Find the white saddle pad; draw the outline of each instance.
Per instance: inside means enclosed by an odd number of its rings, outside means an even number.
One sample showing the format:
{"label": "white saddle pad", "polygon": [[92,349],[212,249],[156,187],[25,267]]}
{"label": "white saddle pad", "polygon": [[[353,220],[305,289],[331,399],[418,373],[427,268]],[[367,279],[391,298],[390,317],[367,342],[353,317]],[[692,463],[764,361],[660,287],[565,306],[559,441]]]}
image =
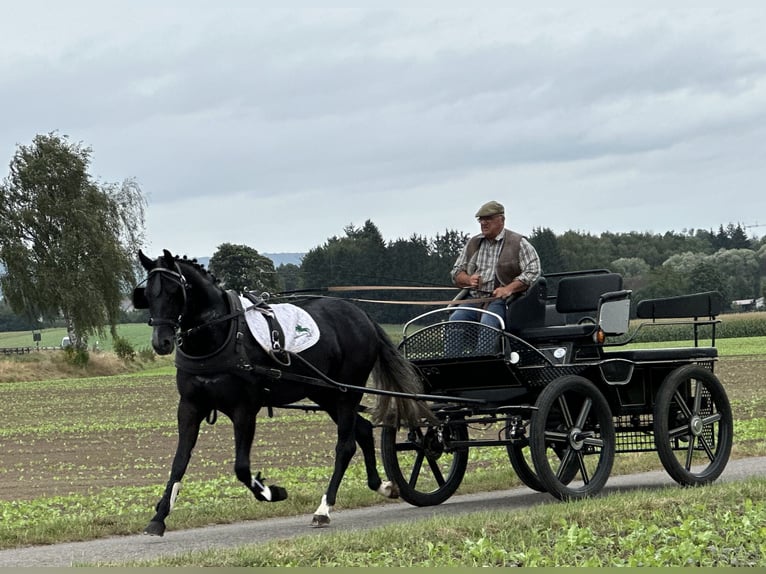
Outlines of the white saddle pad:
{"label": "white saddle pad", "polygon": [[273,351],[271,334],[268,323],[263,314],[270,312],[282,328],[284,335],[284,350],[298,353],[309,348],[318,342],[320,335],[319,329],[313,318],[303,309],[291,304],[278,304],[270,305],[268,310],[255,307],[252,302],[244,297],[239,297],[245,313],[246,321],[253,336],[266,352]]}

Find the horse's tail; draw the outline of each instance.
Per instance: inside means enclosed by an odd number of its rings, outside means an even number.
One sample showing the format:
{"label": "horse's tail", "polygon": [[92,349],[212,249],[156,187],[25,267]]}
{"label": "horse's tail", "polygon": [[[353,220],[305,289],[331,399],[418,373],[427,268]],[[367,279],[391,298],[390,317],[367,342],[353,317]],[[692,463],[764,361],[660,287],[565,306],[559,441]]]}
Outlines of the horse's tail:
{"label": "horse's tail", "polygon": [[[421,394],[423,390],[423,380],[416,369],[398,350],[381,326],[373,320],[379,340],[379,350],[378,359],[373,370],[373,378],[378,388],[387,391],[411,394]],[[432,414],[422,401],[379,394],[373,414],[373,420],[377,423],[396,425],[407,424],[414,426],[421,424],[424,418],[431,419]]]}

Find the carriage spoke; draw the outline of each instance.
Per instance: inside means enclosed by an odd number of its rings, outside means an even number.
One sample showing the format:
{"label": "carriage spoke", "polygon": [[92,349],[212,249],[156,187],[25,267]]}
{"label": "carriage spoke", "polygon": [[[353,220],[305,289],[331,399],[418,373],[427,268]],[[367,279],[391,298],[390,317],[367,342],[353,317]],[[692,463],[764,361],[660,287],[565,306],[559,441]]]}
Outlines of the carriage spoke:
{"label": "carriage spoke", "polygon": [[546,444],[568,443],[568,434],[565,432],[549,430],[546,430],[544,434],[546,440]]}
{"label": "carriage spoke", "polygon": [[686,462],[685,467],[687,471],[691,469],[693,460],[694,449],[695,439],[696,437],[692,435],[690,438],[689,443],[687,450],[686,457]]}
{"label": "carriage spoke", "polygon": [[668,435],[669,439],[674,439],[689,436],[689,426],[690,425],[686,424],[669,430]]}
{"label": "carriage spoke", "polygon": [[719,413],[715,413],[710,416],[703,419],[702,418],[702,423],[703,427],[706,427],[714,424],[717,422],[721,421],[722,417],[723,416]]}
{"label": "carriage spoke", "polygon": [[586,468],[584,457],[582,452],[578,451],[577,453],[577,457],[583,482],[586,485],[590,483],[590,476],[587,467]]}
{"label": "carriage spoke", "polygon": [[674,397],[679,407],[682,412],[687,418],[692,418],[693,414],[690,410],[685,400],[678,390],[676,391]]}
{"label": "carriage spoke", "polygon": [[709,445],[707,440],[702,436],[699,437],[699,442],[705,451],[708,457],[711,462],[715,459],[715,455]]}
{"label": "carriage spoke", "polygon": [[587,445],[596,447],[603,448],[604,444],[603,440],[600,438],[596,437],[591,434],[592,435],[584,439],[584,444]]}
{"label": "carriage spoke", "polygon": [[411,487],[415,487],[419,478],[420,473],[425,455],[424,451],[419,449],[414,463],[412,469],[408,482]]}
{"label": "carriage spoke", "polygon": [[570,446],[566,451],[563,457],[561,458],[559,466],[557,470],[556,475],[559,480],[563,480],[565,475],[565,471],[568,469],[570,464],[572,463],[573,457],[577,456],[577,453]]}
{"label": "carriage spoke", "polygon": [[587,396],[584,401],[576,422],[574,426],[582,430],[585,426],[585,423],[590,412],[593,401]]}
{"label": "carriage spoke", "polygon": [[440,487],[445,484],[445,480],[441,470],[438,465],[437,461],[431,457],[427,457],[428,462],[431,469],[437,482]]}
{"label": "carriage spoke", "polygon": [[696,380],[695,391],[694,405],[693,410],[694,408],[693,415],[698,416],[701,410],[702,392],[702,383],[700,380]]}
{"label": "carriage spoke", "polygon": [[559,404],[566,428],[570,428],[573,426],[573,422],[571,414],[568,406],[565,399],[563,393],[558,399]]}

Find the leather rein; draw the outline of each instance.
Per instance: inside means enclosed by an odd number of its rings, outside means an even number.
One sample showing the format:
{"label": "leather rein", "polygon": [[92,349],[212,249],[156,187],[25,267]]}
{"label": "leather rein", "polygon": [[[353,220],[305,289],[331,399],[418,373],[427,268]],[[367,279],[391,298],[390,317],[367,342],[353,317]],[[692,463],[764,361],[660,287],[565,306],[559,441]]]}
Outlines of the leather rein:
{"label": "leather rein", "polygon": [[[311,295],[311,292],[342,292],[365,291],[445,291],[453,288],[449,287],[373,286],[333,286],[317,289],[296,290],[280,294],[278,296],[299,297],[302,292],[304,297],[323,297],[323,295]],[[457,296],[449,300],[382,300],[362,298],[344,297],[345,299],[356,302],[382,304],[405,305],[447,306],[458,305],[461,300],[466,298],[468,294],[468,289],[462,289]],[[485,296],[470,299],[471,303],[487,303],[498,299],[497,297]]]}

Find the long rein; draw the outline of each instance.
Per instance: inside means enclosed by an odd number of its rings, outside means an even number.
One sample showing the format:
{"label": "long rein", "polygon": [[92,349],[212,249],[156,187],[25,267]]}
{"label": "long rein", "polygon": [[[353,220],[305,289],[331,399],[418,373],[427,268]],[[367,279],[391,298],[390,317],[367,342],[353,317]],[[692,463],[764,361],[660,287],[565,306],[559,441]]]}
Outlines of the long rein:
{"label": "long rein", "polygon": [[[352,391],[425,401],[444,402],[454,402],[454,397],[391,391],[381,389],[361,387],[350,385],[334,380],[297,353],[283,349],[281,352],[285,353],[288,357],[296,359],[319,377],[325,383],[344,392]],[[244,314],[258,305],[254,304],[246,309],[238,309],[225,315],[220,316],[180,332],[181,314],[176,321],[169,319],[150,319],[150,326],[165,324],[175,326],[177,340],[181,343],[184,337],[213,325],[234,319]],[[250,365],[253,371],[276,380],[284,379],[316,385],[320,382],[315,378],[286,372],[278,368],[255,365]],[[185,309],[187,299],[186,291],[190,286],[181,272],[163,268],[155,268],[148,273],[159,272],[169,276],[183,287],[184,303]],[[460,402],[476,404],[486,404],[486,400],[462,398]],[[273,352],[269,355],[281,365],[289,366],[276,358]],[[365,286],[352,289],[371,290],[375,288]],[[455,303],[454,299],[447,303]],[[351,287],[344,290],[352,290]]]}

